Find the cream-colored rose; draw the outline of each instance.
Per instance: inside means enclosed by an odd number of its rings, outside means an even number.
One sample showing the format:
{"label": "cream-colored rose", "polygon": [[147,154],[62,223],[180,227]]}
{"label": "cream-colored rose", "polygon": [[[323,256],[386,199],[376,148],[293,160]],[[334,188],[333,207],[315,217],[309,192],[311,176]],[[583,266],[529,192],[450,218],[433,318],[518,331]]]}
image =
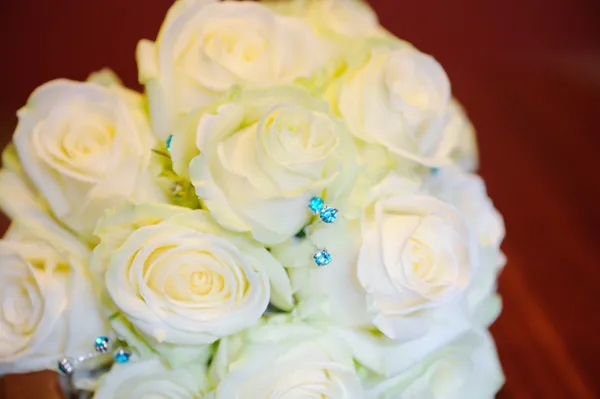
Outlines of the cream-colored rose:
{"label": "cream-colored rose", "polygon": [[470,281],[473,263],[467,227],[455,207],[419,191],[418,185],[395,176],[390,176],[375,189],[372,202],[365,209],[362,220],[362,242],[358,259],[358,278],[367,293],[369,308],[373,316],[373,323],[388,337],[401,340],[423,334],[429,327],[429,317],[435,309],[456,299],[467,287]]}
{"label": "cream-colored rose", "polygon": [[[367,397],[379,399],[407,399],[411,398],[428,399],[492,399],[503,385],[504,378],[492,338],[487,331],[479,331],[473,330],[462,335],[426,358],[421,359],[413,366],[404,372],[390,378],[380,380],[369,388]],[[372,383],[376,378],[365,383]]]}
{"label": "cream-colored rose", "polygon": [[93,398],[98,399],[145,399],[149,398],[188,399],[203,399],[210,388],[206,375],[206,367],[202,365],[192,365],[171,369],[167,368],[158,358],[151,358],[136,362],[126,364],[113,366],[109,373],[103,376]]}
{"label": "cream-colored rose", "polygon": [[474,172],[478,166],[478,152],[475,131],[473,126],[462,107],[454,98],[450,103],[444,118],[441,141],[438,147],[438,154],[443,154],[449,156],[455,165],[468,172]]}
{"label": "cream-colored rose", "polygon": [[149,99],[154,130],[165,140],[178,120],[187,113],[212,102],[235,85],[250,86],[265,86],[307,78],[323,67],[329,57],[328,45],[318,39],[308,23],[298,18],[278,14],[262,4],[246,1],[183,0],[176,2],[169,12],[155,42],[144,40],[139,43],[137,54],[140,82],[146,86]]}
{"label": "cream-colored rose", "polygon": [[85,246],[49,219],[37,218],[34,223],[31,218],[16,222],[0,242],[0,374],[28,372],[44,369],[56,369],[57,362],[63,355],[76,356],[87,353],[96,336],[107,333],[108,328],[101,316],[92,290],[87,268],[89,252]]}
{"label": "cream-colored rose", "polygon": [[125,203],[149,200],[160,201],[166,200],[152,175],[150,165],[152,150],[155,143],[146,119],[142,97],[115,85],[105,87],[91,82],[83,83],[64,80],[56,80],[43,85],[32,94],[26,106],[18,112],[19,121],[13,140],[23,170],[39,193],[47,202],[54,215],[69,227],[86,238],[90,238],[97,220],[107,209]]}
{"label": "cream-colored rose", "polygon": [[175,171],[183,176],[188,173],[198,196],[220,224],[233,231],[250,232],[258,242],[270,244],[281,242],[293,236],[310,222],[312,216],[308,208],[311,197],[320,195],[328,205],[343,210],[355,176],[357,158],[352,136],[341,121],[331,116],[327,110],[327,104],[314,100],[303,88],[280,86],[265,90],[248,90],[235,94],[213,112],[201,113],[199,117],[194,117],[187,128],[174,136],[171,150]]}
{"label": "cream-colored rose", "polygon": [[429,191],[438,198],[455,206],[468,225],[471,242],[474,246],[475,260],[477,266],[466,294],[467,304],[477,323],[483,326],[488,326],[496,319],[501,309],[501,304],[499,296],[495,294],[498,274],[505,261],[499,247],[504,237],[505,231],[502,217],[494,207],[486,192],[485,184],[479,176],[467,173],[456,167],[442,168],[427,183]]}
{"label": "cream-colored rose", "polygon": [[350,39],[385,36],[387,33],[379,24],[377,16],[365,1],[357,0],[285,0],[283,1],[273,1],[265,2],[268,6],[279,12],[289,15],[298,16],[307,20],[318,33],[326,37]]}
{"label": "cream-colored rose", "polygon": [[215,399],[227,399],[231,398],[248,399],[337,398],[335,399],[364,398],[361,386],[355,372],[350,350],[343,342],[312,327],[302,324],[288,324],[283,321],[260,326],[238,335],[222,340],[211,365],[213,379],[217,388],[210,398]]}
{"label": "cream-colored rose", "polygon": [[292,305],[291,289],[284,269],[265,249],[245,237],[220,229],[207,212],[167,205],[149,204],[125,207],[101,221],[96,233],[101,239],[92,256],[92,269],[103,276],[111,300],[137,330],[158,343],[189,345],[207,344],[256,324],[270,301],[280,308],[289,309]]}
{"label": "cream-colored rose", "polygon": [[359,56],[338,80],[332,84],[327,95],[333,108],[348,124],[355,136],[369,143],[381,145],[397,156],[429,166],[433,166],[449,162],[447,154],[441,153],[439,148],[442,137],[442,125],[451,95],[449,80],[441,66],[431,57],[401,42],[382,43],[378,41],[366,50],[366,56]]}
{"label": "cream-colored rose", "polygon": [[2,169],[0,169],[0,208],[11,220],[28,221],[43,221],[47,223],[54,220],[50,210],[46,201],[37,193],[35,188],[26,175],[18,160],[14,145],[9,144],[2,153]]}
{"label": "cream-colored rose", "polygon": [[383,335],[374,329],[352,329],[337,325],[331,326],[329,331],[352,348],[353,358],[363,369],[367,370],[366,374],[372,377],[376,381],[395,377],[411,369],[417,363],[427,358],[467,332],[472,329],[472,324],[460,306],[446,306],[435,311],[434,321],[425,334],[410,341],[393,340]]}

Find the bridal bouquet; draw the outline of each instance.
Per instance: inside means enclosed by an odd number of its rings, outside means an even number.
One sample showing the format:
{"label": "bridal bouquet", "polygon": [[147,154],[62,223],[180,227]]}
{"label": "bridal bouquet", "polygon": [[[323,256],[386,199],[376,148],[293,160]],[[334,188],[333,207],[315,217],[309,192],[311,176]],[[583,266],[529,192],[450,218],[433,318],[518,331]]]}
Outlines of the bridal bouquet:
{"label": "bridal bouquet", "polygon": [[0,371],[4,374],[52,368],[68,376],[75,386],[95,392],[96,399],[187,398],[239,399],[282,398],[493,398],[504,379],[488,328],[501,311],[495,283],[505,259],[498,248],[504,234],[503,222],[476,173],[477,154],[473,128],[451,91],[447,75],[434,59],[384,30],[367,4],[353,0],[255,2],[202,0],[179,0],[171,7],[155,41],[141,40],[136,53],[143,94],[126,89],[108,69],[91,75],[85,83],[59,79],[38,87],[21,110],[12,143],[4,150],[0,184],[0,205],[13,222],[0,243]]}

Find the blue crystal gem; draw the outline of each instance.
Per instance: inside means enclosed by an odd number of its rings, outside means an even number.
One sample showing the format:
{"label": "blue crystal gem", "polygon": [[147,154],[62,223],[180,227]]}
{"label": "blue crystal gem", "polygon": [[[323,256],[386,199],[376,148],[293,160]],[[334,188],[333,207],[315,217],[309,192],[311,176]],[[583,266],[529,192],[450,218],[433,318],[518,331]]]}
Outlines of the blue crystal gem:
{"label": "blue crystal gem", "polygon": [[323,250],[320,250],[314,254],[313,258],[317,266],[325,266],[331,263],[332,257],[326,249],[321,249]]}
{"label": "blue crystal gem", "polygon": [[171,152],[171,144],[173,136],[174,135],[169,135],[166,141],[166,145],[167,151]]}
{"label": "blue crystal gem", "polygon": [[326,223],[333,223],[337,218],[337,216],[338,210],[330,207],[327,207],[322,210],[321,211],[319,215],[322,221]]}
{"label": "blue crystal gem", "polygon": [[126,363],[129,361],[131,354],[130,352],[123,348],[120,348],[114,355],[114,359],[117,363],[121,364]]}
{"label": "blue crystal gem", "polygon": [[440,172],[440,168],[436,167],[432,168],[431,171],[432,175],[435,175],[439,173]]}
{"label": "blue crystal gem", "polygon": [[107,352],[108,350],[109,338],[105,336],[98,336],[95,340],[95,348],[96,352],[103,353]]}
{"label": "blue crystal gem", "polygon": [[318,213],[323,209],[324,205],[324,201],[322,198],[318,197],[314,197],[310,200],[309,207],[313,213],[317,214]]}

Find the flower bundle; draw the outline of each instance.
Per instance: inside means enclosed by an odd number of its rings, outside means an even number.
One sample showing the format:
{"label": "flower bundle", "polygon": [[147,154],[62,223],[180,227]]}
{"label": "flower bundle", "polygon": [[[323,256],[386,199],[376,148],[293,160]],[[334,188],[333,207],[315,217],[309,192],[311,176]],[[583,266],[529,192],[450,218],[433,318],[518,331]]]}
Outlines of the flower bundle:
{"label": "flower bundle", "polygon": [[[452,98],[449,79],[436,60],[384,30],[367,4],[353,0],[256,2],[179,0],[171,7],[155,41],[141,40],[136,52],[143,95],[126,88],[107,70],[92,74],[85,83],[59,79],[37,88],[18,114],[19,121],[11,144],[4,151],[0,182],[0,206],[13,221],[0,245],[0,369],[1,373],[54,369],[71,376],[75,385],[95,392],[95,399],[160,397],[232,399],[287,398],[492,398],[504,380],[488,328],[501,311],[495,280],[505,260],[499,248],[504,232],[503,222],[476,173],[477,155],[473,128],[460,105]],[[98,375],[88,372],[100,366],[110,371]]]}

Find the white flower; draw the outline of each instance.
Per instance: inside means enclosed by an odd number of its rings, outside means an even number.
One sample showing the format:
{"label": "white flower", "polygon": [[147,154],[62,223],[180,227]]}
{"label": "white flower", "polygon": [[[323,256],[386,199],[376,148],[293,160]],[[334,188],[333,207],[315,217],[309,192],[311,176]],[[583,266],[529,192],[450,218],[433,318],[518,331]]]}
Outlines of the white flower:
{"label": "white flower", "polygon": [[362,220],[362,241],[358,261],[358,277],[368,296],[369,307],[374,316],[373,323],[387,336],[394,339],[406,339],[423,333],[428,327],[427,318],[433,310],[456,299],[469,284],[473,263],[467,228],[456,208],[433,197],[419,193],[417,185],[397,177],[390,176],[375,191],[372,203],[365,209]]}
{"label": "white flower", "polygon": [[450,86],[448,78],[441,66],[431,57],[420,52],[405,44],[374,44],[368,51],[365,60],[356,60],[338,81],[333,83],[329,90],[328,97],[333,107],[347,122],[353,133],[359,138],[367,142],[382,145],[395,155],[430,166],[448,162],[447,154],[439,153],[443,118],[450,100]]}
{"label": "white flower", "polygon": [[474,172],[478,166],[478,154],[477,145],[474,127],[468,118],[464,110],[457,100],[453,99],[450,103],[445,116],[442,131],[441,141],[438,147],[438,154],[449,156],[455,164],[465,171]]}
{"label": "white flower", "polygon": [[48,222],[53,220],[47,202],[37,194],[35,188],[26,175],[18,160],[14,145],[9,144],[2,154],[2,169],[0,169],[0,209],[13,220],[26,221],[44,221]]}
{"label": "white flower", "polygon": [[176,2],[168,14],[155,43],[145,40],[139,43],[137,55],[141,82],[146,86],[151,108],[151,113],[154,130],[165,140],[176,121],[187,113],[208,104],[235,85],[252,86],[266,86],[278,83],[291,82],[299,78],[308,78],[320,68],[329,56],[325,43],[320,42],[308,24],[300,19],[277,14],[265,6],[254,2],[189,0]]}
{"label": "white flower", "polygon": [[88,250],[72,236],[47,219],[38,218],[34,224],[31,219],[15,223],[0,243],[0,374],[26,372],[44,369],[56,369],[57,362],[63,355],[78,356],[89,351],[90,346],[96,336],[106,333],[108,328],[99,313],[87,271]]}
{"label": "white flower", "polygon": [[495,295],[497,275],[500,269],[505,263],[505,259],[499,247],[505,233],[502,216],[494,207],[486,192],[485,184],[479,176],[467,173],[455,167],[450,167],[442,169],[428,181],[428,189],[434,196],[455,206],[468,225],[471,243],[475,248],[477,266],[466,295],[467,303],[479,324],[486,326],[492,323],[499,314],[501,305],[499,297]]}
{"label": "white flower", "polygon": [[207,212],[166,205],[149,204],[124,208],[100,221],[97,233],[102,241],[92,254],[92,266],[95,273],[104,274],[106,287],[114,304],[137,329],[156,342],[185,345],[209,344],[220,338],[254,325],[264,312],[270,300],[279,307],[289,309],[292,305],[291,291],[285,270],[265,249],[246,238],[226,231],[217,226]]}
{"label": "white flower", "polygon": [[[329,206],[343,207],[352,184],[356,167],[356,153],[352,138],[341,121],[331,116],[327,110],[327,104],[315,100],[305,91],[299,88],[282,86],[265,90],[248,90],[235,95],[213,113],[201,113],[198,121],[194,117],[190,127],[173,137],[172,154],[175,170],[180,174],[189,174],[198,196],[220,224],[233,231],[250,232],[257,241],[269,244],[281,242],[296,234],[310,221],[309,200],[314,196],[322,196]],[[198,155],[189,162],[189,158],[199,151]]]}
{"label": "white flower", "polygon": [[353,357],[358,364],[377,380],[391,378],[406,372],[420,362],[472,329],[472,326],[467,317],[462,314],[459,306],[447,307],[442,311],[436,312],[436,320],[425,334],[415,339],[408,341],[393,340],[372,329],[351,329],[336,325],[330,327],[331,332],[351,348]]}
{"label": "white flower", "polygon": [[364,37],[375,37],[387,35],[385,31],[379,24],[377,16],[367,3],[360,0],[295,0],[293,1],[278,1],[264,2],[270,7],[279,12],[304,18],[310,23],[317,32],[324,36],[334,38],[354,39]]}
{"label": "white flower", "polygon": [[190,365],[169,370],[158,358],[150,358],[137,362],[133,362],[122,365],[115,365],[101,380],[99,386],[94,395],[94,399],[145,399],[149,398],[188,399],[202,399],[209,389],[205,365]]}
{"label": "white flower", "polygon": [[147,200],[164,201],[164,196],[149,171],[151,151],[155,143],[146,120],[141,96],[117,86],[104,87],[98,84],[56,80],[43,85],[32,94],[26,106],[18,112],[19,122],[14,137],[14,144],[23,170],[39,193],[44,197],[54,215],[69,227],[86,238],[90,238],[97,219],[108,209],[123,203]]}
{"label": "white flower", "polygon": [[221,341],[211,367],[218,387],[211,398],[218,399],[251,399],[334,398],[338,399],[363,398],[362,388],[356,375],[349,349],[344,343],[314,328],[301,324],[284,324],[274,323],[274,325],[264,325]]}
{"label": "white flower", "polygon": [[377,399],[492,399],[504,383],[504,378],[493,342],[487,331],[478,331],[474,330],[466,333],[417,363],[406,371],[391,378],[381,380],[369,389],[367,397]]}

